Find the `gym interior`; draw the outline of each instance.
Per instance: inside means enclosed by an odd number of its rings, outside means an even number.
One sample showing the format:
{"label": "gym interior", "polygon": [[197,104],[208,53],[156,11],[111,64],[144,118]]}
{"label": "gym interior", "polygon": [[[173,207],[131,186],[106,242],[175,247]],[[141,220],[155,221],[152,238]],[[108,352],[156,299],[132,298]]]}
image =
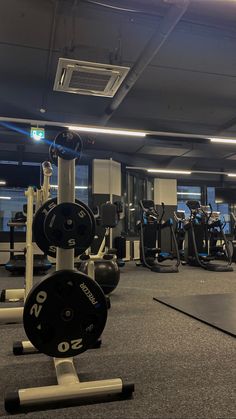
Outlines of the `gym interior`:
{"label": "gym interior", "polygon": [[236,418],[234,355],[236,346],[236,116],[235,111],[236,81],[236,0],[0,0],[0,332],[1,340],[0,417],[52,418],[143,418]]}

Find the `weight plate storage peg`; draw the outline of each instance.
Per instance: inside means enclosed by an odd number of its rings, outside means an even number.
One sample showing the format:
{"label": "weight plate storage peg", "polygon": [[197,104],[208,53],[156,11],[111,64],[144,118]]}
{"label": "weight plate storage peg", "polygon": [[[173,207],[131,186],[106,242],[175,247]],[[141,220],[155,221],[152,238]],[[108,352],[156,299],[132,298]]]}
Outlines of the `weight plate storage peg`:
{"label": "weight plate storage peg", "polygon": [[107,303],[104,293],[96,282],[83,273],[71,270],[61,270],[48,275],[39,283],[32,288],[26,299],[24,307],[23,320],[25,331],[30,341],[35,347],[39,351],[49,356],[61,358],[69,357],[73,357],[81,353],[94,346],[104,330],[107,318]]}
{"label": "weight plate storage peg", "polygon": [[51,208],[45,218],[44,225],[44,232],[49,242],[53,245],[64,249],[79,248],[89,248],[94,236],[93,224],[90,212],[83,206],[77,203],[65,202]]}

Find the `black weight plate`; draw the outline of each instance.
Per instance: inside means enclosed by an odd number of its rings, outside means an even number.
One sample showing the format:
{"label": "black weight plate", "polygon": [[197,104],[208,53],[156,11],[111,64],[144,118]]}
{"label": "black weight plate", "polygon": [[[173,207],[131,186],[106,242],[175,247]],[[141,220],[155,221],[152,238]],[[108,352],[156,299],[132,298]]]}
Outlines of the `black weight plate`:
{"label": "black weight plate", "polygon": [[51,245],[44,233],[44,229],[43,228],[46,215],[53,206],[56,206],[57,200],[57,198],[52,198],[44,203],[37,211],[34,216],[33,220],[33,224],[32,226],[34,239],[39,248],[47,255],[55,258],[56,256],[56,247]]}
{"label": "black weight plate", "polygon": [[60,157],[66,160],[71,160],[75,159],[75,163],[78,164],[82,153],[82,140],[80,136],[74,132],[70,131],[63,131],[56,136],[53,144],[51,144],[49,151],[50,158],[53,163],[57,165],[57,158]]}
{"label": "black weight plate", "polygon": [[[67,148],[67,151],[65,147],[63,150],[63,145],[62,145],[64,140],[60,137],[63,133],[60,133],[51,144],[49,148],[49,159],[56,167],[58,164],[58,157],[62,157],[66,160],[71,160],[75,159],[75,164],[78,164],[82,153],[82,149],[83,145],[81,137],[78,135],[72,132],[74,140],[71,145],[71,146],[76,148],[72,150]],[[77,141],[76,143],[75,137],[77,137]]]}
{"label": "black weight plate", "polygon": [[[57,198],[56,197],[49,200],[42,205],[35,214],[33,221],[33,227],[32,225],[33,231],[34,239],[40,249],[47,255],[56,258],[56,247],[51,245],[44,232],[44,222],[47,214],[51,208],[55,206],[57,202]],[[81,201],[77,200],[75,201],[88,211],[90,215],[93,227],[92,228],[93,234],[93,238],[95,234],[95,220],[92,212],[89,207]],[[81,248],[76,248],[74,253],[75,257],[85,252],[87,248]]]}
{"label": "black weight plate", "polygon": [[85,207],[77,203],[65,202],[57,205],[50,210],[46,216],[44,223],[44,232],[49,242],[53,245],[64,249],[79,248],[88,248],[92,242],[94,236],[92,220],[90,214]]}
{"label": "black weight plate", "polygon": [[26,334],[33,345],[41,352],[47,355],[60,358],[73,357],[85,351],[93,346],[101,335],[105,326],[107,318],[107,304],[105,296],[98,284],[86,275],[77,271],[67,270],[61,270],[48,275],[39,283],[32,288],[25,301],[23,317],[23,322]]}

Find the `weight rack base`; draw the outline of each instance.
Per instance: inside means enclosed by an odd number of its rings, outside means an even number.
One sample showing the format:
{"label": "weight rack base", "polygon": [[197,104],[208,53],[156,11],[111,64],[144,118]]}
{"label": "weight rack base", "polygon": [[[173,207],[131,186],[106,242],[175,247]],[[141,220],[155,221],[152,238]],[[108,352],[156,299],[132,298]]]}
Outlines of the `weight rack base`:
{"label": "weight rack base", "polygon": [[54,359],[58,384],[50,386],[21,389],[15,392],[8,393],[5,398],[5,408],[8,413],[15,413],[46,408],[47,409],[60,405],[61,406],[67,406],[79,404],[83,401],[91,402],[94,400],[99,401],[99,399],[110,397],[130,398],[134,391],[134,384],[124,384],[120,378],[105,380],[85,382],[80,382],[71,357],[66,359]]}

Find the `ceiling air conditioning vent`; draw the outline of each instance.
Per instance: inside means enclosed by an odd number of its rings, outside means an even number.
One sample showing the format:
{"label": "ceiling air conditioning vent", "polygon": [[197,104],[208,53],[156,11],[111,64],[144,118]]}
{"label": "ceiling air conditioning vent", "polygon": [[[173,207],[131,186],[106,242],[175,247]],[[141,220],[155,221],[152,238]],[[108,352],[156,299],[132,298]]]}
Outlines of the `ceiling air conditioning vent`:
{"label": "ceiling air conditioning vent", "polygon": [[129,71],[129,67],[124,67],[76,60],[59,58],[59,60],[54,85],[54,90],[63,92],[107,97],[113,97]]}

